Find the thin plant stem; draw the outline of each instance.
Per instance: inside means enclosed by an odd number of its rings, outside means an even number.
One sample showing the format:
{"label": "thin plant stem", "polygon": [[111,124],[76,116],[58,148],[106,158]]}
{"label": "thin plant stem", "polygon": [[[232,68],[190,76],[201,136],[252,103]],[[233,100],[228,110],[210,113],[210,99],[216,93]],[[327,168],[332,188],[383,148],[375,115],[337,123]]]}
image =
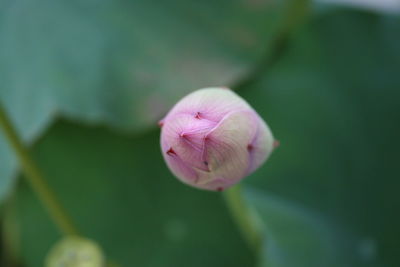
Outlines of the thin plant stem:
{"label": "thin plant stem", "polygon": [[78,235],[79,232],[73,223],[71,219],[44,178],[42,173],[32,158],[28,150],[22,142],[17,133],[0,102],[0,126],[3,130],[6,138],[13,149],[21,165],[24,176],[28,181],[36,194],[61,232],[66,235]]}
{"label": "thin plant stem", "polygon": [[[65,236],[80,236],[79,232],[72,220],[57,198],[55,194],[47,183],[42,173],[32,158],[27,148],[25,147],[8,117],[6,112],[0,102],[0,126],[3,130],[8,141],[20,162],[24,175],[48,212],[50,216],[61,232]],[[118,267],[119,265],[108,261],[106,264],[107,267]]]}
{"label": "thin plant stem", "polygon": [[231,214],[248,246],[258,255],[261,249],[264,235],[263,231],[255,217],[255,215],[244,198],[241,185],[240,184],[228,189],[223,193],[225,201]]}

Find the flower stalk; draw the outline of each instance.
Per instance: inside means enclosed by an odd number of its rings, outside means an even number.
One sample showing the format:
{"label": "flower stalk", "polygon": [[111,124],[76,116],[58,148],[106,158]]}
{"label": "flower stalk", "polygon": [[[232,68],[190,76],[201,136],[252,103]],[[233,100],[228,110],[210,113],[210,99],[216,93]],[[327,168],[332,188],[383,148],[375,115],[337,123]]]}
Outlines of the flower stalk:
{"label": "flower stalk", "polygon": [[262,228],[259,224],[255,215],[248,204],[244,197],[242,187],[239,183],[223,192],[223,196],[229,211],[244,239],[251,250],[258,256],[262,246],[264,234]]}
{"label": "flower stalk", "polygon": [[61,232],[65,235],[78,235],[79,232],[68,214],[57,198],[55,194],[47,183],[42,172],[40,170],[32,158],[28,150],[21,140],[17,133],[4,108],[0,105],[0,126],[3,130],[4,134],[20,163],[24,176],[27,180],[48,212],[50,216]]}

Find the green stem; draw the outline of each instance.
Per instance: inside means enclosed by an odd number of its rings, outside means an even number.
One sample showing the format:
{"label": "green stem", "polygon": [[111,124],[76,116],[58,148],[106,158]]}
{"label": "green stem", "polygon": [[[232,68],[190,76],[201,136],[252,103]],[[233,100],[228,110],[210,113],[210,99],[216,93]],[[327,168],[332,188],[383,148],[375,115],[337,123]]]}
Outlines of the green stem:
{"label": "green stem", "polygon": [[25,177],[28,181],[47,210],[53,220],[63,234],[68,235],[78,235],[78,231],[70,218],[56,197],[55,193],[51,189],[43,177],[43,175],[33,160],[27,148],[25,147],[8,117],[5,110],[0,103],[0,125],[3,129],[6,138],[13,149],[21,165]]}
{"label": "green stem", "polygon": [[227,190],[223,193],[225,201],[234,220],[239,228],[240,232],[250,248],[257,254],[261,250],[264,235],[262,229],[259,225],[255,217],[253,212],[248,205],[243,195],[242,188],[239,184]]}

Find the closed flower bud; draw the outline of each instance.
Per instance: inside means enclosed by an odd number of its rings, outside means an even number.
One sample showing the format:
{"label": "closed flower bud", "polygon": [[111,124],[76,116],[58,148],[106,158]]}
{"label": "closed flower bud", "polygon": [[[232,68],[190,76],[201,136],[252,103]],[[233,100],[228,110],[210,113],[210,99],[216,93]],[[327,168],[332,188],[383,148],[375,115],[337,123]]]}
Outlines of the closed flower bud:
{"label": "closed flower bud", "polygon": [[269,128],[259,115],[252,109],[250,105],[232,91],[224,88],[204,88],[196,91],[188,95],[178,102],[161,122],[161,145],[162,153],[167,164],[176,177],[185,183],[198,188],[217,191],[221,191],[226,188],[235,184],[255,170],[264,163],[274,148],[274,139]]}

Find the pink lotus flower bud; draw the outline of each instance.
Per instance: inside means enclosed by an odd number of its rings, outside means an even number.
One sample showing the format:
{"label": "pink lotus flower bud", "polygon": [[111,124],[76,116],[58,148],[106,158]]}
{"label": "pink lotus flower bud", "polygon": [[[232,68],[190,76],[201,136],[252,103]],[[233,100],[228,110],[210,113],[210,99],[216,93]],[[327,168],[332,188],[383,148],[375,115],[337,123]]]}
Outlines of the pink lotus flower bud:
{"label": "pink lotus flower bud", "polygon": [[274,139],[269,128],[259,115],[252,109],[250,105],[232,91],[226,88],[205,88],[191,93],[178,102],[160,123],[162,127],[161,136],[161,147],[164,158],[172,172],[183,182],[195,187],[209,190],[220,191],[236,183],[251,173],[264,163],[272,151],[274,144]]}

